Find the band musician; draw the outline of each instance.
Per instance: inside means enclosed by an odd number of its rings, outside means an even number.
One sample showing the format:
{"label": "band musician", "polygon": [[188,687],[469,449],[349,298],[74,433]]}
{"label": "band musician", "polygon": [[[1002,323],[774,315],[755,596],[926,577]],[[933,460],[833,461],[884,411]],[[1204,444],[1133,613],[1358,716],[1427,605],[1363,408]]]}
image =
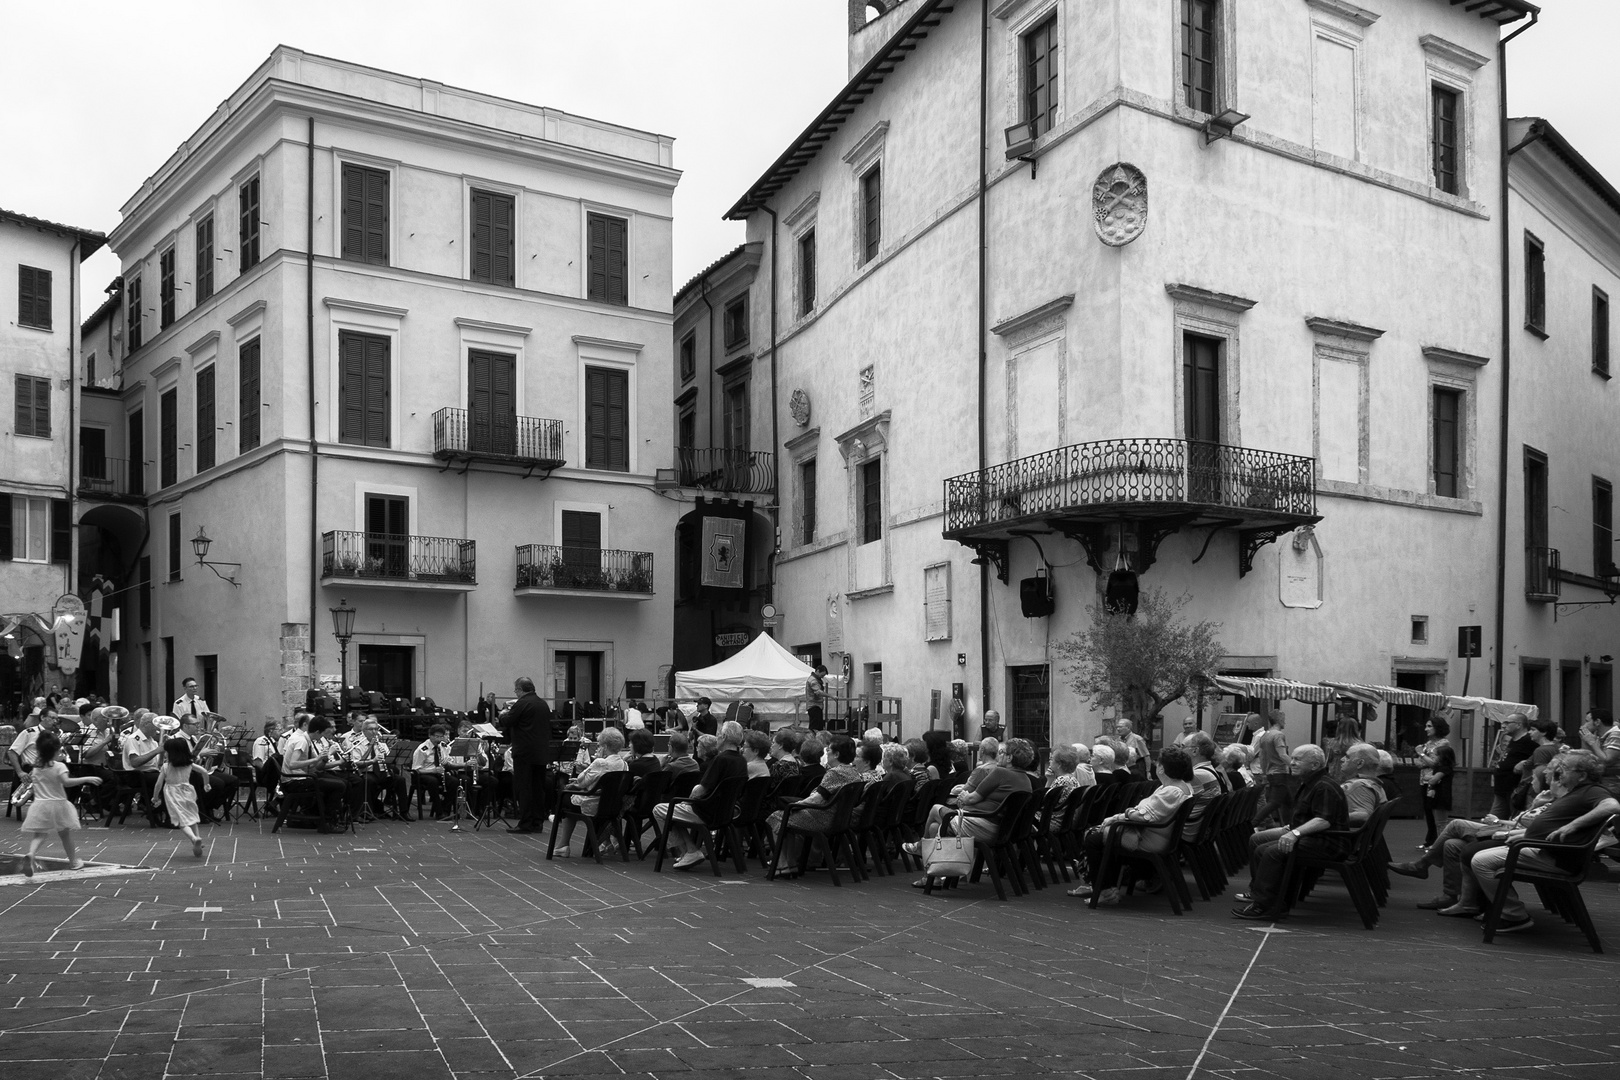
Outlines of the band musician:
{"label": "band musician", "polygon": [[499,727],[510,743],[512,767],[512,785],[518,804],[518,823],[507,831],[516,833],[533,833],[541,830],[549,801],[548,777],[551,754],[552,713],[546,703],[536,694],[533,679],[519,676],[513,685],[517,698],[500,717]]}
{"label": "band musician", "polygon": [[414,787],[427,789],[431,799],[431,811],[437,821],[448,820],[453,812],[456,793],[456,773],[450,769],[448,741],[450,737],[449,727],[436,723],[430,730],[429,738],[417,747],[412,757],[412,783]]}
{"label": "band musician", "polygon": [[382,736],[381,724],[375,718],[367,718],[346,736],[344,748],[352,768],[349,796],[351,812],[358,814],[364,807],[374,816],[408,821],[410,778],[392,764],[393,741]]}

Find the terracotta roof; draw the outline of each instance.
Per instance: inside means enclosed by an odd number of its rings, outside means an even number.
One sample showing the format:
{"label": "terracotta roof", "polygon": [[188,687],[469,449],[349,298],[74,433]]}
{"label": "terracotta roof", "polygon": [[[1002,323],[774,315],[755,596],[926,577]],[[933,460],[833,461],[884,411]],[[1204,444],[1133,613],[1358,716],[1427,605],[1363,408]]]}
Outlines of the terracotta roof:
{"label": "terracotta roof", "polygon": [[675,293],[674,300],[677,305],[683,296],[703,279],[744,251],[750,245],[746,242],[739,245],[723,256],[713,262],[691,278]]}
{"label": "terracotta roof", "polygon": [[1535,143],[1541,142],[1604,201],[1610,209],[1620,215],[1620,191],[1595,167],[1589,163],[1548,120],[1538,117],[1524,117],[1509,119],[1510,146],[1508,152],[1509,156]]}
{"label": "terracotta roof", "polygon": [[844,122],[884,79],[954,7],[956,0],[926,0],[916,12],[851,79],[832,101],[724,216],[728,219],[742,219],[761,206],[810,162]]}
{"label": "terracotta roof", "polygon": [[0,208],[0,220],[6,220],[76,238],[81,242],[80,260],[82,261],[106,243],[106,235],[99,232],[37,218]]}

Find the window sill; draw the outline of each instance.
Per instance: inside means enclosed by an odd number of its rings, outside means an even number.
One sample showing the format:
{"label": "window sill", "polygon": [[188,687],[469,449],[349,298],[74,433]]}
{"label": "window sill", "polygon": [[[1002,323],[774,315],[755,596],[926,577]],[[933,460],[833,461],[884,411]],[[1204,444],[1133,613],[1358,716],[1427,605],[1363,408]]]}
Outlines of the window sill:
{"label": "window sill", "polygon": [[1550,335],[1542,328],[1527,322],[1525,322],[1523,329],[1543,341],[1549,339]]}
{"label": "window sill", "polygon": [[25,323],[20,321],[15,324],[18,328],[25,329],[35,330],[48,333],[52,331],[52,325],[42,325]]}
{"label": "window sill", "polygon": [[28,433],[16,432],[12,432],[14,436],[20,438],[37,439],[41,441],[52,441],[52,435],[36,435]]}

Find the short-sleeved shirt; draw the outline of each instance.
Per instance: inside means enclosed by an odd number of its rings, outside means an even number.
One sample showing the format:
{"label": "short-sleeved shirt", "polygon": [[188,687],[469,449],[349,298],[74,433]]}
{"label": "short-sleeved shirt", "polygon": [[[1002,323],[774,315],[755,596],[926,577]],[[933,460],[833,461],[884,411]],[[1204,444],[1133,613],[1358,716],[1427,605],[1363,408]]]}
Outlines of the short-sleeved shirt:
{"label": "short-sleeved shirt", "polygon": [[[1612,793],[1620,792],[1620,761],[1604,760],[1602,786]],[[1601,745],[1606,755],[1620,748],[1620,724],[1612,724],[1601,739]]]}
{"label": "short-sleeved shirt", "polygon": [[[160,748],[160,744],[137,728],[124,737],[122,744],[122,767],[129,772],[138,769],[133,760]],[[148,771],[155,771],[159,766],[160,759],[153,759],[142,766]]]}
{"label": "short-sleeved shirt", "polygon": [[981,799],[965,808],[970,814],[989,815],[998,811],[1008,795],[1016,791],[1031,792],[1032,788],[1028,774],[1016,769],[993,766],[973,790]]}
{"label": "short-sleeved shirt", "polygon": [[1369,815],[1387,799],[1382,787],[1375,779],[1357,778],[1346,782],[1343,786],[1347,807],[1347,818],[1357,814]]}
{"label": "short-sleeved shirt", "polygon": [[1256,737],[1253,744],[1254,761],[1251,767],[1253,771],[1266,775],[1285,774],[1288,770],[1288,748],[1284,732],[1279,729],[1267,729]]}
{"label": "short-sleeved shirt", "polygon": [[699,782],[705,793],[712,793],[722,781],[732,777],[747,778],[747,763],[739,751],[732,749],[727,749],[719,752],[710,760]]}
{"label": "short-sleeved shirt", "polygon": [[32,765],[36,763],[38,755],[36,745],[41,729],[37,726],[25,730],[16,736],[9,749],[23,764]]}
{"label": "short-sleeved shirt", "polygon": [[[1555,800],[1524,827],[1526,840],[1545,839],[1555,830],[1571,823],[1614,796],[1601,784],[1586,784]],[[1582,859],[1577,854],[1558,852],[1553,854],[1555,863],[1567,873],[1579,870]],[[1567,837],[1563,842],[1580,844],[1591,838],[1591,828],[1581,834]]]}
{"label": "short-sleeved shirt", "polygon": [[1330,829],[1344,830],[1348,824],[1348,807],[1344,791],[1328,775],[1324,768],[1303,777],[1291,821],[1291,828],[1297,828],[1316,818],[1328,820]]}

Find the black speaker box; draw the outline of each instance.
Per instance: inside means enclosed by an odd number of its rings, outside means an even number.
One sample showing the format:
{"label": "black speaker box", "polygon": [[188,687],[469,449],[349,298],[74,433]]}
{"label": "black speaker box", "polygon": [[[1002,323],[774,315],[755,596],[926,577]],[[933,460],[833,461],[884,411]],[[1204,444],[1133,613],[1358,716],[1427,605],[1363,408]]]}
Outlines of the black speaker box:
{"label": "black speaker box", "polygon": [[1048,578],[1045,575],[1022,579],[1020,583],[1020,596],[1022,613],[1025,618],[1047,617],[1054,613],[1055,605]]}
{"label": "black speaker box", "polygon": [[1109,574],[1104,593],[1104,607],[1109,613],[1133,615],[1137,610],[1139,594],[1138,574],[1128,570],[1115,570]]}

